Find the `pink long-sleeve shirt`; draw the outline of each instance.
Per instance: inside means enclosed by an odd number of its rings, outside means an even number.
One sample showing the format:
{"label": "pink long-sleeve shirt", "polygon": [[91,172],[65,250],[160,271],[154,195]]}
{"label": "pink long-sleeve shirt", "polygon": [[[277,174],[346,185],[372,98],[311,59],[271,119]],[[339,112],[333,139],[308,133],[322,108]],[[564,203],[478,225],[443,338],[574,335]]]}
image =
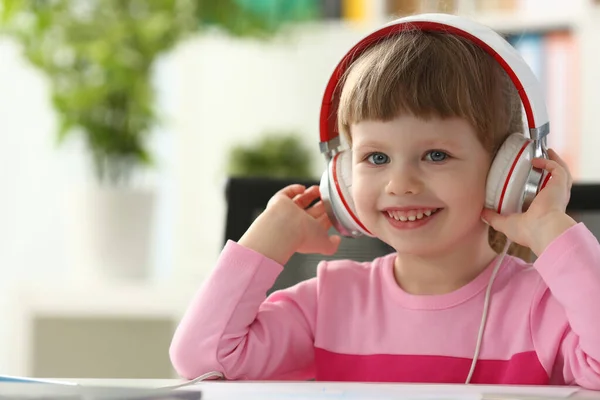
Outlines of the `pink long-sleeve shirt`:
{"label": "pink long-sleeve shirt", "polygon": [[[451,293],[439,295],[411,295],[397,286],[393,271],[395,253],[368,262],[338,261],[320,262],[316,277],[265,297],[283,267],[270,259],[231,241],[224,247],[215,269],[197,293],[175,333],[170,350],[171,362],[182,377],[193,378],[210,371],[221,371],[227,379],[255,379],[353,381],[464,383],[471,365],[483,309],[485,292],[495,261],[470,283]],[[480,354],[471,382],[491,384],[574,384],[590,389],[600,389],[600,244],[583,223],[579,223],[555,239],[532,265],[507,255],[494,281],[488,317]]]}

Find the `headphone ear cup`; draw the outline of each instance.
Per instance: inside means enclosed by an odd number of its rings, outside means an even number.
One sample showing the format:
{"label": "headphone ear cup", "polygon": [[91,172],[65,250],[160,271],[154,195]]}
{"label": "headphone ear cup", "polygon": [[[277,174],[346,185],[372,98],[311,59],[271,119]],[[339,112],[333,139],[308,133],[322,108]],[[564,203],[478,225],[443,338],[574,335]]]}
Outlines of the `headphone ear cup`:
{"label": "headphone ear cup", "polygon": [[355,237],[363,235],[371,236],[370,232],[364,226],[357,217],[351,191],[352,183],[352,159],[350,151],[342,151],[334,156],[329,162],[327,172],[327,176],[323,175],[320,187],[321,195],[330,219],[333,225],[342,236]]}
{"label": "headphone ear cup", "polygon": [[512,133],[504,142],[498,151],[491,165],[488,175],[486,185],[486,208],[492,209],[501,214],[509,214],[522,212],[525,188],[530,171],[532,167],[531,163],[534,155],[532,141],[526,138],[520,133]]}
{"label": "headphone ear cup", "polygon": [[347,212],[355,215],[355,207],[351,191],[352,183],[352,159],[350,151],[345,151],[340,153],[338,157],[335,157],[336,167],[332,170],[335,172],[334,181],[337,181],[341,198]]}

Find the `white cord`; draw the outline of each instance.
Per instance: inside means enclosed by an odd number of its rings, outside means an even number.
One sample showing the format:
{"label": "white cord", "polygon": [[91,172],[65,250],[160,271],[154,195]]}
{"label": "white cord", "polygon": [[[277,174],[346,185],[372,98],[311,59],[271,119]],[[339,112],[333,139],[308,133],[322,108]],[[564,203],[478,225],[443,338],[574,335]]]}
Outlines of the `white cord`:
{"label": "white cord", "polygon": [[199,382],[213,378],[224,379],[224,375],[220,372],[216,371],[211,371],[189,381],[182,383],[174,385],[166,386],[159,388],[162,389],[175,389],[183,387],[190,386],[197,384]]}
{"label": "white cord", "polygon": [[480,352],[485,325],[487,320],[491,291],[493,283],[505,256],[511,243],[511,241],[507,239],[506,243],[500,257],[497,261],[488,283],[485,295],[483,311],[474,354],[469,373],[467,378],[465,384],[469,384],[472,378]]}

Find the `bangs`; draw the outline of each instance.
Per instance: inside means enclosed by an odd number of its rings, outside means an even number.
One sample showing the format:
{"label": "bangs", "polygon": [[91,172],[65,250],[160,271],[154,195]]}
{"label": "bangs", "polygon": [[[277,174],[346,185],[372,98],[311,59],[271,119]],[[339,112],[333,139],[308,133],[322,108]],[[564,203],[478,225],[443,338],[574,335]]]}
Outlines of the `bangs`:
{"label": "bangs", "polygon": [[493,141],[490,136],[502,135],[502,130],[509,132],[515,107],[506,89],[511,87],[520,107],[520,100],[513,85],[504,71],[491,56],[470,41],[451,34],[423,32],[414,30],[385,39],[365,52],[348,70],[343,82],[338,109],[338,128],[351,144],[350,125],[367,120],[388,121],[404,114],[410,114],[423,119],[434,117],[446,118],[453,117],[463,118],[471,124],[484,142]]}

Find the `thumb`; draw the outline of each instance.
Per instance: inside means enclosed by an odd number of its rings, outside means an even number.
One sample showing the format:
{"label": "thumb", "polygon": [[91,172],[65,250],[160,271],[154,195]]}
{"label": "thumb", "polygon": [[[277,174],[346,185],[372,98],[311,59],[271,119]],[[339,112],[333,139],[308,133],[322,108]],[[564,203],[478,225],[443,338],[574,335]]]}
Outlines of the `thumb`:
{"label": "thumb", "polygon": [[506,217],[490,209],[484,208],[481,214],[481,218],[485,223],[489,225],[493,228],[498,231],[502,231],[503,224]]}

